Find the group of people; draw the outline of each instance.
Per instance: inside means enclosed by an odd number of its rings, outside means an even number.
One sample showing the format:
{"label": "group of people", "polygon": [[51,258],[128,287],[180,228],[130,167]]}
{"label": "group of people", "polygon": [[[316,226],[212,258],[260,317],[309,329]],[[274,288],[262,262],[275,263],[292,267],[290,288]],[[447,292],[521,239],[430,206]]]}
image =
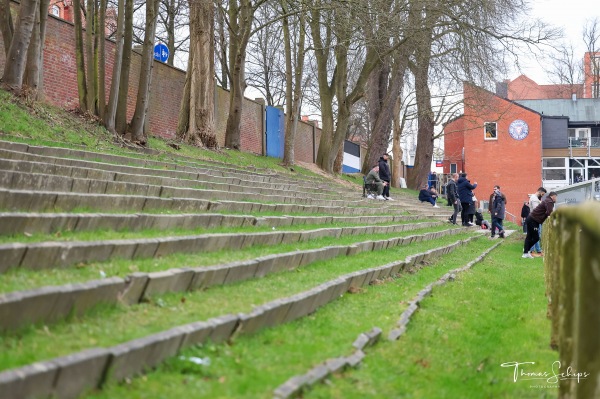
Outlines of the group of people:
{"label": "group of people", "polygon": [[375,186],[378,194],[375,196],[370,194],[366,197],[370,199],[387,200],[393,201],[394,200],[390,197],[389,190],[391,178],[391,174],[388,162],[388,154],[383,154],[380,158],[377,165],[372,168],[365,178],[365,183]]}
{"label": "group of people", "polygon": [[[466,173],[452,173],[446,187],[447,202],[453,207],[453,213],[448,222],[457,225],[457,215],[460,211],[462,226],[472,226],[476,224],[489,229],[491,233],[490,238],[494,239],[497,232],[500,238],[505,238],[505,232],[503,222],[505,218],[507,198],[501,191],[499,185],[495,185],[489,199],[488,210],[492,218],[491,226],[476,209],[476,198],[473,192],[477,187],[477,182],[471,183]],[[529,202],[525,202],[521,213],[524,231],[526,235],[522,258],[530,258],[543,256],[540,241],[542,225],[552,212],[557,199],[557,192],[551,192],[544,198],[547,191],[544,187],[539,187],[536,193],[530,196]],[[388,157],[385,153],[379,160],[378,164],[369,173],[365,179],[365,183],[375,185],[377,189],[376,199],[385,200],[393,200],[389,195],[389,186],[391,174],[388,163]],[[419,201],[431,203],[433,207],[439,208],[436,202],[438,195],[436,189],[428,184],[424,184],[421,188],[419,195]],[[472,222],[475,215],[477,222]]]}
{"label": "group of people", "polygon": [[467,173],[452,173],[446,187],[446,194],[449,202],[453,207],[454,212],[453,213],[449,220],[451,224],[457,224],[457,218],[459,211],[461,216],[461,221],[463,226],[472,226],[476,224],[472,222],[475,214],[476,214],[476,202],[477,200],[472,190],[477,189],[477,182],[472,183],[467,178]]}

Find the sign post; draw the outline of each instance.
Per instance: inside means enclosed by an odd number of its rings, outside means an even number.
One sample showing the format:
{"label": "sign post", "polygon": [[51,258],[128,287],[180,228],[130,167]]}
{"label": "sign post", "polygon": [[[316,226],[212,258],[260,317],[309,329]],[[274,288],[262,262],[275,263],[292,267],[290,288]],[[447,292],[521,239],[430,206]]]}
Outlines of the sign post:
{"label": "sign post", "polygon": [[167,61],[169,57],[169,52],[168,48],[165,44],[161,43],[159,43],[155,45],[154,50],[154,59],[163,63]]}

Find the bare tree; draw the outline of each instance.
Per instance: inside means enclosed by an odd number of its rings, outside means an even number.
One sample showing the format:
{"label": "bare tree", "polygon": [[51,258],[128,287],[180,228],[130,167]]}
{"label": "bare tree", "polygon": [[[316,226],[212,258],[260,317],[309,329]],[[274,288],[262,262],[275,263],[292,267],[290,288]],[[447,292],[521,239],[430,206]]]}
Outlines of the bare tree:
{"label": "bare tree", "polygon": [[190,0],[190,54],[177,130],[177,136],[182,140],[195,145],[201,145],[212,146],[216,144],[214,129],[214,8],[212,0]]}
{"label": "bare tree", "polygon": [[303,76],[304,72],[306,25],[304,7],[304,3],[302,3],[302,7],[298,14],[298,20],[296,26],[298,41],[297,45],[293,46],[288,13],[290,12],[287,0],[282,0],[281,4],[283,15],[283,27],[284,37],[286,74],[285,75],[286,88],[285,95],[286,111],[285,134],[285,138],[283,160],[283,165],[293,165],[295,161],[295,155],[294,150],[296,133],[301,104]]}
{"label": "bare tree", "polygon": [[248,54],[246,62],[246,82],[257,90],[265,97],[267,105],[274,106],[282,106],[285,100],[286,80],[286,61],[284,51],[284,26],[289,18],[289,7],[284,5],[288,13],[284,13],[282,17],[276,8],[267,3],[257,10],[254,21],[255,34],[251,35],[248,45]]}
{"label": "bare tree", "polygon": [[85,48],[84,44],[82,23],[81,2],[80,0],[73,0],[75,43],[77,78],[79,105],[80,111],[86,111],[88,103],[87,99],[88,95],[86,80],[86,75],[84,57]]}
{"label": "bare tree", "polygon": [[4,46],[5,55],[8,55],[10,46],[14,32],[14,28],[10,6],[10,0],[0,0],[0,30],[2,35]]}
{"label": "bare tree", "polygon": [[118,0],[117,21],[117,29],[115,38],[116,46],[109,97],[109,99],[104,118],[104,123],[107,129],[115,134],[115,122],[117,105],[120,83],[123,54],[124,36],[124,18],[125,0]]}
{"label": "bare tree", "polygon": [[572,44],[563,44],[558,45],[556,51],[548,54],[549,62],[544,64],[546,73],[550,78],[553,83],[563,85],[565,84],[570,86],[572,92],[575,92],[575,88],[577,85],[581,85],[583,73],[583,63],[581,59],[575,55],[575,50]]}
{"label": "bare tree", "polygon": [[45,38],[46,24],[48,13],[49,0],[40,0],[39,6],[36,12],[35,21],[27,56],[27,65],[24,77],[24,83],[28,88],[29,94],[32,99],[39,100],[43,98],[43,45]]}
{"label": "bare tree", "polygon": [[228,116],[226,124],[225,139],[225,146],[236,150],[240,150],[240,127],[243,103],[243,96],[247,85],[245,78],[246,51],[252,32],[252,28],[256,9],[264,3],[264,0],[256,0],[253,4],[252,0],[233,0],[229,2],[228,14],[229,42],[229,67],[231,88],[230,89],[230,96]]}
{"label": "bare tree", "polygon": [[126,0],[125,4],[124,21],[124,34],[123,51],[121,65],[121,71],[116,113],[115,120],[115,129],[119,134],[124,135],[127,131],[127,104],[129,95],[128,91],[129,87],[129,78],[132,54],[133,34],[133,26],[134,0]]}
{"label": "bare tree", "polygon": [[[7,60],[2,78],[2,85],[6,88],[17,93],[21,93],[23,82],[27,60],[28,49],[35,23],[36,13],[39,8],[39,0],[23,0],[21,3],[16,24],[6,59]],[[10,12],[10,8],[6,9]]]}
{"label": "bare tree", "polygon": [[132,137],[132,141],[139,144],[146,145],[147,141],[147,133],[145,129],[151,90],[152,72],[154,61],[154,48],[159,0],[152,0],[146,3],[146,18],[144,42],[140,70],[140,76],[134,114],[131,121],[130,128]]}

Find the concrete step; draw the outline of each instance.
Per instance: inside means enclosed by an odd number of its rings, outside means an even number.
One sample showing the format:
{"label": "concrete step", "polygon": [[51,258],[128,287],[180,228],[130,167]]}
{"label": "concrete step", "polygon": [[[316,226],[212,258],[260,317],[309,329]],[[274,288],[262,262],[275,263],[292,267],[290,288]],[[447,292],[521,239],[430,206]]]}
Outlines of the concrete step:
{"label": "concrete step", "polygon": [[[336,278],[294,295],[265,303],[254,307],[250,312],[233,315],[228,314],[206,320],[196,321],[105,348],[88,349],[15,369],[6,370],[0,373],[0,391],[11,397],[33,398],[54,395],[61,397],[76,397],[87,390],[100,388],[108,378],[114,381],[120,381],[150,369],[187,347],[207,342],[218,343],[226,341],[240,334],[250,334],[263,328],[277,326],[306,316],[337,299],[351,287],[359,288],[368,285],[377,280],[382,281],[431,258],[444,255],[467,243],[468,239],[408,257],[403,260],[342,275]],[[86,345],[82,339],[80,347]],[[76,369],[77,378],[73,378]]]}
{"label": "concrete step", "polygon": [[437,239],[446,236],[464,232],[464,229],[455,228],[442,231],[410,236],[355,243],[351,245],[335,246],[270,255],[244,261],[206,267],[189,267],[150,273],[136,273],[123,277],[113,276],[103,279],[57,286],[43,287],[22,291],[0,294],[0,331],[15,331],[27,325],[42,323],[46,324],[61,320],[71,314],[82,315],[91,308],[101,303],[133,305],[157,295],[173,292],[193,291],[199,289],[205,290],[214,286],[234,283],[254,278],[261,278],[269,274],[295,269],[316,262],[399,246],[424,241]]}
{"label": "concrete step", "polygon": [[[100,153],[74,150],[56,147],[22,146],[24,145],[0,141],[0,158],[30,160],[49,163],[105,169],[135,174],[135,170],[142,170],[153,171],[158,175],[184,178],[200,174],[208,176],[239,178],[243,180],[262,182],[285,183],[292,181],[302,182],[304,186],[311,187],[323,184],[320,179],[308,178],[299,175],[293,176],[283,176],[273,173],[264,174],[252,172],[246,169],[239,169],[212,167],[212,165],[202,165],[198,167],[193,167],[175,164]],[[324,184],[323,189],[328,188]]]}
{"label": "concrete step", "polygon": [[101,262],[116,258],[127,259],[135,259],[167,256],[176,253],[192,253],[224,250],[235,250],[256,245],[277,245],[283,243],[302,242],[322,237],[336,237],[361,234],[377,234],[394,233],[439,225],[441,222],[425,222],[420,223],[380,226],[362,226],[335,228],[326,228],[302,231],[281,231],[250,233],[227,233],[139,239],[92,241],[52,241],[28,244],[16,243],[0,244],[0,259],[4,259],[0,266],[0,273],[16,267],[36,270],[52,268],[61,268],[83,263]]}
{"label": "concrete step", "polygon": [[279,227],[298,225],[322,225],[348,223],[357,224],[374,224],[397,222],[416,221],[424,218],[419,215],[357,216],[268,216],[260,217],[249,215],[230,215],[214,213],[200,214],[150,214],[70,213],[0,213],[0,235],[37,234],[51,234],[62,231],[82,232],[99,230],[130,231],[140,231],[148,229],[157,230],[166,230],[176,228],[183,229],[229,227],[262,226]]}
{"label": "concrete step", "polygon": [[[215,189],[188,188],[152,185],[151,184],[76,178],[46,174],[21,172],[0,170],[0,188],[15,190],[38,190],[69,193],[112,194],[137,195],[166,198],[187,198],[213,200],[227,199],[237,201],[250,201],[332,206],[358,206],[364,202],[360,197],[356,196],[352,199],[336,199],[320,198],[316,195],[292,191],[285,192],[278,189],[279,194],[232,191],[223,191]],[[402,207],[400,204],[396,205],[389,204],[389,206]]]}
{"label": "concrete step", "polygon": [[[137,195],[99,194],[68,193],[34,190],[9,190],[0,188],[0,210],[11,212],[37,212],[52,211],[63,212],[73,211],[79,208],[83,208],[101,212],[142,212],[151,210],[176,212],[177,213],[218,211],[248,213],[272,212],[291,213],[302,213],[328,215],[371,215],[392,214],[404,211],[413,211],[420,213],[427,210],[423,208],[396,205],[396,209],[391,209],[381,202],[377,207],[362,201],[359,206],[334,206],[266,203],[243,201],[232,201],[222,200],[218,201],[179,197],[167,198]],[[428,215],[437,215],[438,213],[427,212]],[[449,215],[440,211],[439,215]]]}

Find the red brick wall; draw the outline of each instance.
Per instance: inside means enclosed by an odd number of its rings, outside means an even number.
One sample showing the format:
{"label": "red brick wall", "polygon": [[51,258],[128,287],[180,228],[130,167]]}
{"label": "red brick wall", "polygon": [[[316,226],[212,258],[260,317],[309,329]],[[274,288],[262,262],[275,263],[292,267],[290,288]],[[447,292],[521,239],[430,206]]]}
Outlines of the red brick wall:
{"label": "red brick wall", "polygon": [[[73,109],[78,107],[77,79],[75,58],[74,29],[72,24],[49,15],[48,19],[44,55],[44,77],[46,101],[62,108]],[[149,110],[149,125],[152,135],[167,138],[175,138],[179,110],[186,72],[159,62],[154,63]],[[244,99],[240,136],[242,150],[259,154],[263,154],[264,110],[262,105],[249,99]],[[229,101],[229,92],[217,86],[215,96],[215,128],[219,145],[224,145],[225,132]],[[299,122],[299,133],[297,134],[295,152],[297,161],[313,162],[312,127]],[[132,117],[135,107],[141,60],[141,54],[133,52],[128,93],[128,118]],[[114,42],[106,40],[106,95],[108,100],[114,60],[115,46]],[[0,51],[0,72],[4,70],[5,58],[4,51]],[[0,49],[4,46],[0,36]]]}
{"label": "red brick wall", "polygon": [[582,98],[584,96],[583,85],[578,84],[576,85],[561,84],[551,85],[538,85],[536,82],[524,75],[522,75],[512,81],[508,82],[508,99],[514,100],[525,99],[570,99],[574,93],[578,98]]}
{"label": "red brick wall", "polygon": [[444,150],[443,173],[447,174],[450,173],[450,164],[457,164],[457,169],[458,173],[464,169],[462,158],[462,153],[464,145],[464,117],[462,116],[448,123],[444,127]]}
{"label": "red brick wall", "polygon": [[[533,193],[542,183],[541,161],[542,157],[541,126],[541,119],[540,115],[494,95],[484,90],[465,83],[464,88],[465,113],[462,118],[464,125],[465,170],[472,183],[477,181],[478,187],[474,192],[479,200],[488,200],[495,184],[500,185],[507,198],[507,210],[520,220],[520,211],[523,203],[527,198],[527,194]],[[524,140],[515,140],[508,133],[509,126],[516,118],[525,121],[529,127],[529,135]],[[484,140],[484,122],[497,122],[497,140]]]}

